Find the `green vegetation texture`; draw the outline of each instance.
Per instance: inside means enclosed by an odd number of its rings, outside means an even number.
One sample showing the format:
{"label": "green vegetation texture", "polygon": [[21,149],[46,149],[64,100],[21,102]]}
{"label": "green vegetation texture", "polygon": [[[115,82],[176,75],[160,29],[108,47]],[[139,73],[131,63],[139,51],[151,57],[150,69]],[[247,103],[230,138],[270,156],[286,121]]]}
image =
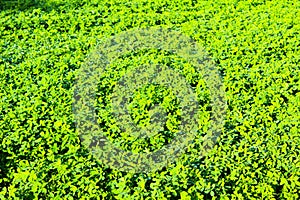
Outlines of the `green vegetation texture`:
{"label": "green vegetation texture", "polygon": [[[237,1],[230,0],[212,1],[170,0],[165,1],[145,0],[126,1],[122,0],[103,1],[77,0],[26,0],[12,1],[0,0],[0,199],[226,199],[300,199],[300,58],[300,1],[296,0],[287,1],[283,0],[267,1],[259,0]],[[192,38],[204,47],[222,76],[228,106],[223,130],[214,148],[204,157],[197,156],[197,145],[188,148],[187,154],[168,166],[151,173],[130,173],[110,168],[94,157],[81,143],[76,130],[72,108],[75,77],[87,56],[101,40],[136,27],[144,28],[153,26],[161,26],[177,30]],[[160,103],[169,113],[164,131],[146,141],[133,141],[129,134],[120,134],[113,125],[113,119],[104,107],[109,104],[111,90],[117,79],[126,67],[142,65],[151,61],[180,69],[197,92],[202,111],[200,119],[203,134],[207,128],[209,112],[209,94],[204,81],[200,78],[196,80],[190,65],[174,55],[162,51],[150,50],[128,55],[118,59],[99,85],[98,98],[99,121],[107,126],[108,137],[126,150],[140,151],[157,149],[174,138],[180,114],[177,107],[179,103],[172,95],[172,91],[156,85],[141,88],[135,93],[129,106],[131,116],[141,127],[149,122],[147,107],[152,103]]]}

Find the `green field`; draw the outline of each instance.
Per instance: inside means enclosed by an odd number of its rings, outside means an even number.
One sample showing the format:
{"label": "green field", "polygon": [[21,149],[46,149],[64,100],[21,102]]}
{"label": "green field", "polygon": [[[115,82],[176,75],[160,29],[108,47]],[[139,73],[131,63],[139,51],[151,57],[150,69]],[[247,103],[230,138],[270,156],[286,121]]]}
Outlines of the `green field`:
{"label": "green field", "polygon": [[[163,1],[143,0],[126,1],[122,0],[103,1],[73,0],[0,0],[0,199],[195,199],[296,199],[300,199],[300,12],[300,1],[296,0],[287,1],[281,0],[268,1],[262,0],[235,1],[231,0],[212,1],[172,0]],[[156,27],[158,26],[178,31],[194,40],[205,49],[222,79],[226,97],[227,107],[223,129],[213,149],[203,156],[197,154],[201,149],[197,142],[187,148],[186,153],[167,166],[152,172],[137,173],[122,171],[109,166],[93,155],[80,139],[74,118],[73,105],[75,80],[91,52],[103,41],[124,32],[139,28]],[[202,112],[199,116],[199,142],[211,123],[210,93],[201,73],[194,70],[192,65],[176,55],[162,50],[150,49],[127,54],[116,59],[101,79],[97,88],[97,103],[96,108],[99,122],[110,140],[126,151],[140,152],[157,150],[174,139],[180,119],[179,104],[169,88],[153,85],[143,87],[132,97],[129,107],[131,118],[141,127],[149,122],[149,106],[161,103],[169,115],[163,131],[147,140],[136,140],[128,133],[122,133],[115,124],[109,108],[112,92],[117,80],[129,70],[144,64],[154,63],[178,69],[196,91]]]}

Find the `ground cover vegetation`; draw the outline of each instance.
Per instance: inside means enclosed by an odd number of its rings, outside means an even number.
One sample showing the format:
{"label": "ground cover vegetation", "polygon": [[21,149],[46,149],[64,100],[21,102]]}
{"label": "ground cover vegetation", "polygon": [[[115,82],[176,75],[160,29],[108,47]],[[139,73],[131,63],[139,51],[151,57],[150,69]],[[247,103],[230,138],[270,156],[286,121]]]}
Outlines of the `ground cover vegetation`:
{"label": "ground cover vegetation", "polygon": [[[0,5],[0,199],[269,199],[300,199],[300,114],[300,66],[300,1],[291,1],[277,0],[273,1],[257,0],[240,1],[232,0],[211,1],[173,0],[158,1],[150,0],[136,0],[132,1],[118,0],[107,1],[69,0],[25,0],[11,1],[1,0]],[[224,128],[214,148],[204,157],[197,156],[197,145],[188,148],[187,154],[167,167],[151,173],[129,173],[110,168],[94,157],[82,144],[77,134],[72,110],[73,88],[75,78],[86,57],[101,40],[136,27],[146,28],[153,26],[161,26],[180,31],[195,40],[204,47],[222,76],[228,107],[226,114]],[[204,134],[208,127],[210,108],[209,104],[210,96],[205,82],[184,59],[166,52],[152,49],[133,53],[119,58],[113,63],[98,88],[98,107],[99,123],[103,123],[111,140],[126,150],[140,152],[146,150],[153,151],[170,142],[176,135],[176,126],[179,122],[178,102],[170,89],[155,85],[147,85],[135,93],[129,105],[130,115],[139,126],[149,123],[148,110],[151,105],[159,103],[166,109],[169,114],[163,131],[147,140],[133,141],[130,135],[121,133],[113,124],[113,118],[105,108],[109,103],[111,91],[117,79],[128,68],[151,62],[169,66],[178,69],[196,91],[202,111],[200,118],[199,134]]]}

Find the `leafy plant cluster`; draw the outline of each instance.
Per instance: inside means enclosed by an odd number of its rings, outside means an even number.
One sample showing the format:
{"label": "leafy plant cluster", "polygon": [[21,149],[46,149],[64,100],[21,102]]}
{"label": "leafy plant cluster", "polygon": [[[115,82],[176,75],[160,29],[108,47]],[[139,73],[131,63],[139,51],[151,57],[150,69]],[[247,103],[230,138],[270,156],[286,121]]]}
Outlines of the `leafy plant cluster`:
{"label": "leafy plant cluster", "polygon": [[[174,0],[156,1],[152,0],[132,1],[116,0],[110,1],[62,0],[38,1],[0,1],[0,199],[299,199],[300,189],[300,114],[300,66],[300,1],[273,1],[257,0],[237,1],[233,0],[211,1]],[[223,78],[228,106],[225,125],[216,145],[205,157],[199,157],[197,142],[188,147],[187,153],[177,161],[164,168],[152,173],[129,173],[110,168],[94,157],[81,143],[76,131],[72,109],[74,79],[78,70],[98,41],[137,27],[159,26],[174,28],[191,37],[204,47],[211,57]],[[190,64],[179,58],[159,51],[148,51],[133,54],[117,59],[99,84],[97,97],[99,124],[103,119],[110,130],[114,118],[102,108],[109,106],[110,94],[118,79],[128,67],[136,67],[144,63],[153,62],[179,69],[195,90],[201,106],[199,134],[204,134],[208,127],[210,108],[208,87],[203,79],[195,75]],[[167,143],[174,137],[173,133],[180,120],[180,113],[176,114],[177,102],[168,89],[153,85],[137,91],[132,98],[130,110],[133,119],[142,126],[149,119],[147,107],[153,104],[162,103],[170,114],[164,132],[147,141],[134,142],[128,135],[119,134],[118,129],[108,131],[108,137],[125,149],[142,151],[148,148],[152,151]]]}
{"label": "leafy plant cluster", "polygon": [[[199,119],[202,119],[202,125],[206,125],[203,120],[209,121],[209,115],[208,111],[210,107],[209,102],[209,91],[199,80],[203,81],[191,65],[178,56],[152,49],[147,51],[142,51],[125,56],[114,61],[107,70],[103,73],[98,86],[98,100],[97,104],[98,122],[109,135],[112,143],[117,144],[122,148],[126,150],[141,152],[142,151],[153,151],[160,148],[164,145],[169,144],[179,131],[178,127],[181,121],[180,103],[179,100],[171,89],[159,84],[149,83],[145,85],[140,85],[140,83],[136,83],[136,89],[130,97],[127,108],[131,118],[130,120],[140,128],[147,127],[153,123],[151,111],[155,106],[162,105],[155,113],[162,116],[157,116],[161,124],[157,125],[159,130],[154,130],[150,129],[152,137],[140,138],[136,138],[129,132],[120,129],[116,119],[118,116],[114,115],[111,106],[111,97],[116,86],[122,82],[122,77],[127,73],[139,73],[133,69],[141,67],[146,67],[150,64],[165,66],[173,69],[179,72],[182,76],[186,78],[186,82],[194,87],[197,99],[202,104],[202,113],[197,113]],[[143,76],[142,72],[136,76]],[[162,76],[162,74],[155,74],[158,76]],[[175,77],[167,77],[170,79]],[[122,94],[126,96],[127,94]]]}

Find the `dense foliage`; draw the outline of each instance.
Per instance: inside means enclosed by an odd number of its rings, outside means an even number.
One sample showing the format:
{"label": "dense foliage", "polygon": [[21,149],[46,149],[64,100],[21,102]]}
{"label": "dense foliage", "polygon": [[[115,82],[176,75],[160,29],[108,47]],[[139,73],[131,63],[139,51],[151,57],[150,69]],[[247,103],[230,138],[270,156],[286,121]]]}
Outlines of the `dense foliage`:
{"label": "dense foliage", "polygon": [[[232,0],[212,1],[173,0],[159,1],[139,0],[129,1],[121,0],[105,1],[70,0],[66,1],[58,0],[10,1],[2,0],[0,6],[0,199],[7,199],[263,199],[300,199],[300,92],[300,1],[269,1],[259,0],[237,1]],[[228,107],[224,129],[214,149],[204,157],[197,157],[197,147],[190,148],[188,154],[169,166],[152,173],[126,173],[109,167],[94,157],[81,143],[76,131],[72,109],[74,79],[79,68],[99,41],[135,27],[148,27],[158,25],[164,26],[178,30],[194,39],[207,50],[223,78]],[[151,103],[165,103],[166,107],[173,107],[169,110],[176,113],[176,99],[167,98],[172,91],[153,85],[140,90],[138,95],[134,96],[130,105],[132,117],[141,125],[149,122],[143,109],[148,95],[152,94]],[[189,65],[175,56],[153,50],[124,56],[115,62],[115,67],[124,68],[146,63],[153,58],[156,62],[177,67]],[[176,123],[170,116],[169,136],[159,136],[156,142],[129,145],[130,141],[121,135],[110,133],[111,140],[118,140],[127,149],[141,151],[145,148],[155,149],[161,147],[168,138],[172,138]],[[209,95],[204,82],[200,80],[196,83],[203,110],[203,125],[205,129],[207,119]],[[109,93],[112,83],[106,76],[99,85],[99,108],[109,100],[104,98]],[[99,112],[99,120],[104,119]]]}

